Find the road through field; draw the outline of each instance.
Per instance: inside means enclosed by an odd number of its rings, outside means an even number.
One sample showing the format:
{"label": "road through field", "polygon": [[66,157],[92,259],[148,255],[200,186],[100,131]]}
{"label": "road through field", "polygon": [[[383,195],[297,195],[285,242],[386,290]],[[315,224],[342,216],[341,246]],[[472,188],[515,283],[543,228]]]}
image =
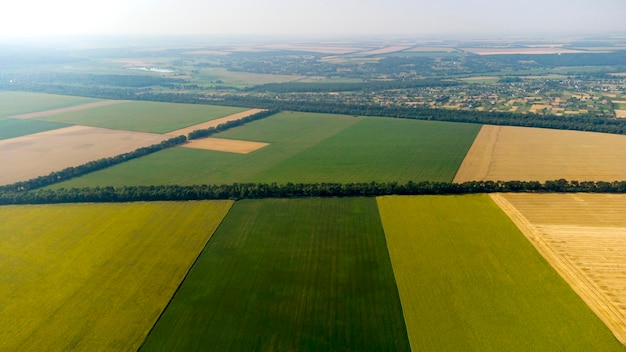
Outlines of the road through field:
{"label": "road through field", "polygon": [[626,219],[623,215],[626,211],[626,195],[588,194],[491,194],[492,199],[504,210],[533,245],[609,328],[622,344],[626,344]]}

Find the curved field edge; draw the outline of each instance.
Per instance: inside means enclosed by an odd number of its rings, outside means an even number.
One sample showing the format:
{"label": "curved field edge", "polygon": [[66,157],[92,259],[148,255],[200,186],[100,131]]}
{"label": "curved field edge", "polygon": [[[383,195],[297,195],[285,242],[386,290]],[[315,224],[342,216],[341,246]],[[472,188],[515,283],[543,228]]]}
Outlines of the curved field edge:
{"label": "curved field edge", "polygon": [[310,198],[306,199],[274,199],[237,201],[192,268],[178,291],[142,346],[141,351],[183,351],[211,349],[218,351],[239,351],[338,350],[355,351],[378,350],[410,351],[397,290],[374,198]]}
{"label": "curved field edge", "polygon": [[621,351],[625,350],[606,327],[531,245],[510,220],[485,194],[461,196],[389,196],[377,198],[378,204],[402,304],[412,350],[467,350],[498,351],[514,349],[524,351],[547,350],[590,350]]}
{"label": "curved field edge", "polygon": [[0,212],[0,254],[3,272],[0,289],[0,350],[15,351],[95,351],[136,351],[167,304],[194,261],[232,205],[232,201],[204,201],[200,202],[171,202],[100,204],[78,204],[27,206],[4,206]]}

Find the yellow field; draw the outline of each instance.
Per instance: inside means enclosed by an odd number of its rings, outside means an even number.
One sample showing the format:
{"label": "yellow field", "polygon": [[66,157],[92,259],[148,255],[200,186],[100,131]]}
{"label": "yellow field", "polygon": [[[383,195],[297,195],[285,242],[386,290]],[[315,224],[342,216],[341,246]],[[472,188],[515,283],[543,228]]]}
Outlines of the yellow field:
{"label": "yellow field", "polygon": [[621,110],[617,109],[619,110],[615,110],[616,116],[618,118],[626,118],[626,110]]}
{"label": "yellow field", "polygon": [[477,180],[502,180],[543,181],[564,178],[569,180],[588,181],[612,181],[626,179],[626,136],[599,133],[519,127],[485,125],[481,129],[455,177],[453,182],[461,182]]}
{"label": "yellow field", "polygon": [[0,351],[136,351],[177,288],[192,264],[232,205],[230,201],[207,201],[203,202],[173,202],[23,206],[6,206],[0,208],[0,262],[3,266],[0,287]]}
{"label": "yellow field", "polygon": [[495,194],[491,196],[511,218],[538,250],[605,323],[621,343],[626,344],[626,216],[626,195],[592,194]]}
{"label": "yellow field", "polygon": [[268,143],[245,141],[228,139],[214,138],[203,138],[201,139],[192,140],[182,146],[182,147],[218,151],[229,152],[243,154],[247,154],[269,145]]}

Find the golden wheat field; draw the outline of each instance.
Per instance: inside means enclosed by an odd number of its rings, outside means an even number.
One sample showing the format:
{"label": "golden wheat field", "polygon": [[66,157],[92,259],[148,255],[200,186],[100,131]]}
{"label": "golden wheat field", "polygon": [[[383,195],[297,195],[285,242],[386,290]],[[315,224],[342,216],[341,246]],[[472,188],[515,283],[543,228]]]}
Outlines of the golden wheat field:
{"label": "golden wheat field", "polygon": [[544,257],[560,274],[605,323],[622,344],[626,344],[626,215],[626,195],[578,193],[580,194],[495,194],[491,196],[511,218]]}
{"label": "golden wheat field", "polygon": [[232,205],[231,201],[206,201],[202,202],[159,202],[147,203],[4,206],[0,209],[0,257],[2,268],[0,289],[0,351],[136,351],[166,305],[200,252]]}
{"label": "golden wheat field", "polygon": [[537,128],[485,125],[481,129],[454,178],[454,182],[461,182],[479,180],[502,180],[541,181],[561,179],[584,181],[612,181],[626,179],[626,136],[601,133],[545,129]]}

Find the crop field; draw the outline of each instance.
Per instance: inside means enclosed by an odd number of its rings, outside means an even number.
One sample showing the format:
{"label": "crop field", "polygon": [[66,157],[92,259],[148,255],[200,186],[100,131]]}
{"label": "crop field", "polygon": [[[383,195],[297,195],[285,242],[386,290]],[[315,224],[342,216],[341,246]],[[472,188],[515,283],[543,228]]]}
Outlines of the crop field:
{"label": "crop field", "polygon": [[52,122],[11,119],[6,120],[0,120],[0,140],[8,139],[27,135],[52,130],[67,127],[69,125],[53,122]]}
{"label": "crop field", "polygon": [[476,180],[504,180],[541,181],[561,179],[584,181],[612,181],[626,179],[626,136],[600,133],[503,126],[490,126],[484,125],[474,142],[453,181],[462,182]]}
{"label": "crop field", "polygon": [[375,198],[288,199],[249,200],[237,202],[226,217],[142,346],[141,351],[186,351],[210,349],[217,351],[317,351],[321,350],[344,351],[410,351],[402,312],[377,208]]}
{"label": "crop field", "polygon": [[587,53],[588,51],[572,49],[560,47],[523,47],[517,48],[513,47],[509,48],[493,47],[495,48],[464,48],[463,50],[467,52],[479,55],[500,55],[521,54],[532,55],[559,54],[584,53]]}
{"label": "crop field", "polygon": [[524,237],[507,216],[486,195],[393,197],[377,197],[379,208],[402,305],[412,351],[499,351],[510,350],[529,351],[584,350],[620,351],[624,349],[602,322],[550,266]]}
{"label": "crop field", "polygon": [[203,81],[222,81],[226,85],[242,88],[256,85],[272,83],[281,83],[295,81],[304,78],[304,76],[292,75],[266,74],[247,72],[238,72],[230,71],[224,68],[212,67],[202,69],[202,70],[198,77]]}
{"label": "crop field", "polygon": [[53,187],[74,187],[103,185],[200,184],[244,182],[350,182],[395,181],[399,182],[428,180],[435,181],[451,181],[481,125],[380,118],[362,118],[349,116],[285,112],[215,135],[219,138],[268,143],[266,147],[244,155],[186,148],[169,149],[60,184]]}
{"label": "crop field", "polygon": [[535,246],[605,323],[622,343],[626,343],[626,220],[626,196],[611,194],[581,194],[501,194],[493,196]]}
{"label": "crop field", "polygon": [[201,138],[203,139],[190,140],[181,147],[227,152],[245,154],[255,151],[270,144],[265,143],[225,139],[215,138]]}
{"label": "crop field", "polygon": [[198,124],[189,126],[184,128],[168,132],[167,135],[177,136],[184,135],[186,136],[190,133],[196,130],[207,129],[212,127],[216,127],[221,124],[242,119],[260,112],[265,111],[262,109],[250,109],[245,111],[237,113]]}
{"label": "crop field", "polygon": [[143,147],[158,143],[169,138],[163,135],[135,132],[111,130],[84,126],[72,126],[10,139],[0,140],[0,184],[8,184],[20,181],[24,181],[72,166],[76,166],[94,160],[106,157],[111,157]]}
{"label": "crop field", "polygon": [[136,351],[167,304],[192,264],[232,205],[229,201],[199,202],[165,202],[110,204],[82,204],[19,206],[3,206],[0,212],[0,260],[3,265],[0,283],[0,351]]}
{"label": "crop field", "polygon": [[149,102],[128,102],[121,104],[117,104],[99,107],[87,110],[76,111],[37,118],[41,120],[121,130],[157,133],[164,133],[226,116],[246,110],[242,108],[206,105],[184,104]]}
{"label": "crop field", "polygon": [[99,99],[78,97],[48,94],[8,91],[4,92],[0,92],[0,106],[2,106],[0,113],[0,119],[16,115],[66,107],[99,101]]}

